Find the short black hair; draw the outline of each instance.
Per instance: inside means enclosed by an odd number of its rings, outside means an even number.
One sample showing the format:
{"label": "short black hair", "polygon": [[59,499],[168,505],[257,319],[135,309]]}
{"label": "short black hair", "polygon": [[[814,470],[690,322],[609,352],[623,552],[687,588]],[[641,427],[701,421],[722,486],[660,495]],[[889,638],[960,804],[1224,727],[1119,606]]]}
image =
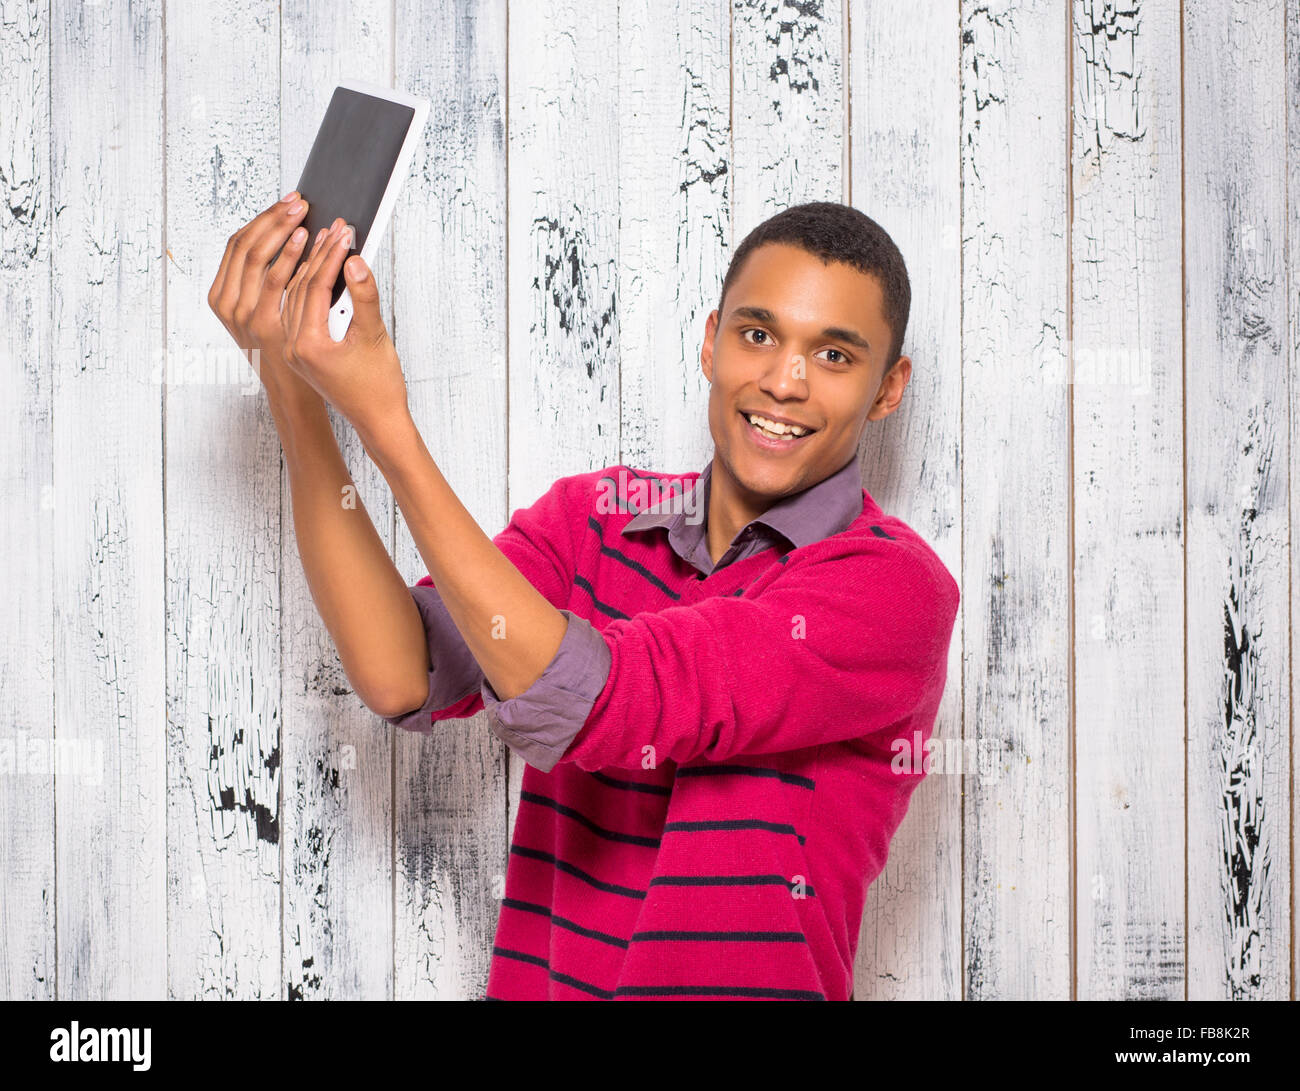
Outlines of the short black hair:
{"label": "short black hair", "polygon": [[886,368],[886,374],[899,359],[910,310],[910,283],[902,255],[889,234],[875,221],[856,208],[841,203],[818,201],[792,206],[774,215],[751,230],[733,253],[723,284],[718,308],[721,319],[726,294],[749,254],[762,244],[779,242],[795,245],[827,262],[842,262],[876,278],[881,285],[885,318],[890,327],[892,336]]}

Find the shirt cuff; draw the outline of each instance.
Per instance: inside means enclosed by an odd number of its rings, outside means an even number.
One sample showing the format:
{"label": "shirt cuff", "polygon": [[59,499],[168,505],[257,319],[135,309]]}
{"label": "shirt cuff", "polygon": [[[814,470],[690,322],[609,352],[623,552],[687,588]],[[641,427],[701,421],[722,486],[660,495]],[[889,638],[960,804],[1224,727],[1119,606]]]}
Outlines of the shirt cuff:
{"label": "shirt cuff", "polygon": [[534,684],[516,697],[502,701],[484,677],[481,684],[481,694],[493,733],[529,764],[544,772],[550,772],[579,732],[608,679],[611,667],[611,655],[605,640],[590,622],[566,609],[560,610],[567,620],[566,631],[554,658]]}
{"label": "shirt cuff", "polygon": [[481,669],[447,610],[437,589],[432,585],[417,584],[408,588],[417,604],[425,630],[431,666],[428,677],[428,689],[425,701],[419,708],[395,717],[381,717],[385,722],[405,730],[426,733],[431,732],[434,714],[453,706],[478,689],[483,680]]}

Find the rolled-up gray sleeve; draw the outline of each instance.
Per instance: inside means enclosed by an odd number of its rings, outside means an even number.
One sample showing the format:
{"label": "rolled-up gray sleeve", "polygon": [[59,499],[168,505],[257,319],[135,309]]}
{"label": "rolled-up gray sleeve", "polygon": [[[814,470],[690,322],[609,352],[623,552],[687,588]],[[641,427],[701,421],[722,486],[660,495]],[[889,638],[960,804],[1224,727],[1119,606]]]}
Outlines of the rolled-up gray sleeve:
{"label": "rolled-up gray sleeve", "polygon": [[608,679],[611,667],[611,655],[605,640],[590,622],[566,609],[560,610],[567,620],[566,631],[554,658],[534,684],[516,697],[501,701],[485,677],[481,682],[481,694],[493,733],[529,764],[545,772],[550,772],[580,730]]}
{"label": "rolled-up gray sleeve", "polygon": [[426,634],[431,665],[426,700],[419,708],[395,717],[381,717],[388,723],[405,730],[426,733],[433,731],[433,714],[459,702],[479,688],[483,680],[482,671],[447,610],[435,586],[417,583],[409,588],[419,610]]}

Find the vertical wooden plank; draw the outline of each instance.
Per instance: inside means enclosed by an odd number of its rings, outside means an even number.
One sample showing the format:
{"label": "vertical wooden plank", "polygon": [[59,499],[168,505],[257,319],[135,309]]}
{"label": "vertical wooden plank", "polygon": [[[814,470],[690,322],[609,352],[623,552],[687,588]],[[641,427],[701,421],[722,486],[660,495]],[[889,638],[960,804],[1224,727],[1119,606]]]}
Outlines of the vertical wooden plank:
{"label": "vertical wooden plank", "polygon": [[734,0],[732,16],[732,139],[736,177],[733,183],[733,245],[737,245],[753,227],[785,207],[815,200],[843,201],[846,187],[843,167],[846,109],[843,68],[844,17],[841,0]]}
{"label": "vertical wooden plank", "polygon": [[[50,84],[50,28],[48,6],[5,1],[0,6],[0,69],[4,74],[7,107],[0,115],[0,311],[8,318],[0,338],[0,399],[7,425],[0,433],[0,487],[10,506],[0,531],[0,562],[8,580],[6,623],[0,631],[0,879],[5,909],[0,915],[0,1000],[55,998],[54,778],[50,758],[54,737],[54,648],[51,552],[53,526],[50,289],[51,267]],[[81,732],[71,719],[63,734],[75,737]]]}
{"label": "vertical wooden plank", "polygon": [[[618,188],[619,184],[618,15],[617,5],[585,5],[569,0],[510,5],[508,33],[508,141],[509,425],[508,510],[531,504],[560,477],[615,463],[619,457]],[[511,759],[509,828],[513,831],[523,764]]]}
{"label": "vertical wooden plank", "polygon": [[167,5],[166,184],[167,262],[165,440],[168,819],[168,978],[170,996],[180,999],[272,999],[281,995],[281,764],[280,588],[282,537],[279,445],[258,379],[205,301],[229,235],[274,200],[280,177],[279,5],[271,0],[221,0],[207,5]]}
{"label": "vertical wooden plank", "polygon": [[705,321],[717,304],[730,251],[730,143],[729,0],[676,0],[672,3],[624,0],[619,14],[619,223],[621,431],[620,461],[666,474],[701,470],[713,453],[707,414],[709,386],[700,363]]}
{"label": "vertical wooden plank", "polygon": [[1073,9],[1073,103],[1072,356],[1076,738],[1078,995],[1081,1000],[1182,999],[1184,989],[1183,699],[1184,675],[1178,650],[1183,632],[1181,261],[1179,6],[1177,0],[1147,0],[1119,7],[1097,0],[1076,0]]}
{"label": "vertical wooden plank", "polygon": [[[505,106],[506,0],[465,4],[455,0],[402,4],[397,10],[397,84],[433,102],[429,123],[394,221],[392,260],[393,331],[404,368],[412,412],[439,467],[485,531],[493,533],[505,524],[506,426],[506,191]],[[429,736],[396,731],[395,993],[398,998],[479,999],[484,995],[507,860],[505,751],[481,713],[469,719],[440,722]],[[411,583],[427,572],[399,513],[396,549],[399,567]]]}
{"label": "vertical wooden plank", "polygon": [[[294,534],[290,486],[281,455],[281,634],[283,778],[283,997],[290,999],[390,999],[392,994],[392,904],[391,839],[392,743],[388,727],[376,719],[352,692],[335,647],[310,595]],[[348,76],[388,84],[393,32],[389,0],[367,0],[338,11],[294,0],[281,5],[279,176],[274,191],[264,189],[263,205],[296,187],[320,121],[339,80]],[[393,503],[386,484],[346,420],[331,410],[331,422],[357,489],[357,516],[374,520],[382,538],[391,539]],[[392,329],[389,270],[391,234],[375,271],[386,321]]]}
{"label": "vertical wooden plank", "polygon": [[1295,880],[1296,864],[1300,857],[1300,748],[1296,747],[1297,706],[1300,702],[1300,679],[1295,668],[1295,632],[1300,626],[1300,596],[1296,590],[1297,575],[1300,571],[1300,499],[1293,495],[1296,481],[1300,481],[1300,26],[1300,0],[1287,0],[1286,20],[1287,158],[1286,200],[1288,248],[1284,258],[1287,264],[1287,284],[1290,411],[1290,485],[1288,490],[1290,514],[1290,550],[1288,583],[1290,590],[1289,707],[1291,758],[1291,929],[1290,938],[1292,958],[1290,1000],[1295,1001],[1300,990],[1300,933],[1297,929]]}
{"label": "vertical wooden plank", "polygon": [[964,737],[991,741],[1001,759],[995,775],[965,779],[964,888],[967,998],[1061,999],[1070,998],[1070,800],[1068,406],[1065,371],[1067,282],[1066,37],[1070,9],[1051,1],[964,3],[962,7],[962,174],[963,559],[965,671]]}
{"label": "vertical wooden plank", "polygon": [[[912,306],[903,352],[912,359],[912,374],[903,404],[888,419],[867,426],[862,458],[865,485],[879,504],[912,525],[933,547],[955,576],[961,572],[961,374],[950,362],[960,360],[960,153],[959,12],[956,0],[900,8],[854,0],[849,9],[850,203],[883,225],[903,253],[912,287]],[[976,762],[948,761],[948,755],[961,755],[962,643],[960,625],[950,647],[947,685],[931,738],[941,745],[928,782],[912,797],[908,813],[894,837],[887,865],[867,895],[859,941],[855,991],[856,999],[959,999],[961,995],[961,773],[977,774]],[[898,72],[927,73],[925,78],[898,79]]]}
{"label": "vertical wooden plank", "polygon": [[53,569],[55,646],[54,738],[88,760],[92,776],[56,777],[58,998],[155,999],[165,996],[164,645],[160,616],[163,594],[160,383],[164,242],[160,161],[163,145],[163,28],[161,3],[129,7],[53,3],[50,15],[53,238],[53,332],[48,363],[53,369]]}
{"label": "vertical wooden plank", "polygon": [[1199,369],[1187,390],[1187,621],[1188,999],[1280,999],[1289,995],[1290,950],[1288,847],[1288,640],[1288,417],[1285,274],[1286,232],[1286,46],[1283,2],[1221,3],[1184,0],[1184,50],[1186,355]]}

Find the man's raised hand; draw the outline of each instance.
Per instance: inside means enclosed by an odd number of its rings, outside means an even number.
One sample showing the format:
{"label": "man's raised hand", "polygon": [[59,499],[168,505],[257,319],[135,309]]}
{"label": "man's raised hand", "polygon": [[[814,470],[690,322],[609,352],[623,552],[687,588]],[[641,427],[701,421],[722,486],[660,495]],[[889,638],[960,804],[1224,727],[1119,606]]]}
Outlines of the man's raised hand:
{"label": "man's raised hand", "polygon": [[353,305],[353,317],[343,340],[334,343],[327,328],[333,287],[354,242],[352,227],[337,219],[328,234],[317,240],[311,253],[289,282],[281,317],[287,365],[351,422],[365,443],[409,415],[405,382],[398,356],[382,317],[378,292],[373,275],[359,254],[347,259],[346,281]]}
{"label": "man's raised hand", "polygon": [[284,335],[280,312],[284,290],[306,243],[306,230],[300,226],[308,204],[294,191],[239,228],[228,239],[222,260],[208,294],[208,304],[257,370],[264,385],[298,380],[284,368]]}

